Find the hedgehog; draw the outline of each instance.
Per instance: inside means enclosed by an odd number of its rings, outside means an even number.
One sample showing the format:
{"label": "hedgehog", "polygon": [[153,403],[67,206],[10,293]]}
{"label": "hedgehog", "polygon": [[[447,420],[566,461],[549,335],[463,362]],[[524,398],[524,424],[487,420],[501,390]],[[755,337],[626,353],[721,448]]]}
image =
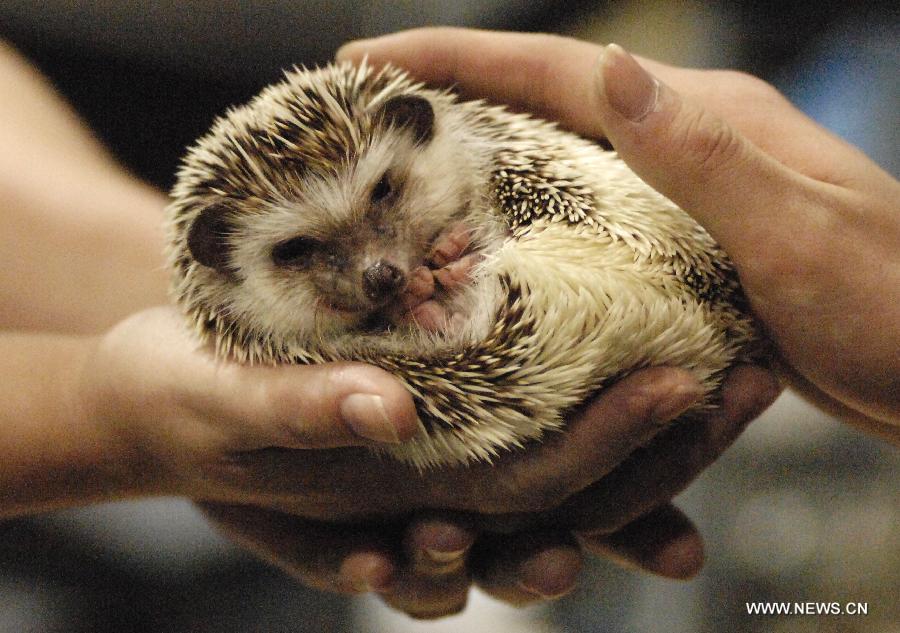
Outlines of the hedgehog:
{"label": "hedgehog", "polygon": [[736,363],[758,358],[761,338],[744,300],[733,265],[712,238],[681,209],[640,180],[613,152],[544,120],[482,101],[464,101],[450,91],[428,88],[397,68],[343,63],[312,69],[294,68],[246,104],[229,110],[185,153],[166,217],[172,295],[202,344],[211,346],[219,357],[245,363],[318,363],[340,360],[363,361],[389,370],[405,384],[415,402],[422,425],[412,441],[379,450],[421,469],[488,461],[563,428],[567,415],[610,383],[639,368],[662,365],[686,368],[702,383],[706,397],[684,415],[687,419],[714,405],[723,373]]}

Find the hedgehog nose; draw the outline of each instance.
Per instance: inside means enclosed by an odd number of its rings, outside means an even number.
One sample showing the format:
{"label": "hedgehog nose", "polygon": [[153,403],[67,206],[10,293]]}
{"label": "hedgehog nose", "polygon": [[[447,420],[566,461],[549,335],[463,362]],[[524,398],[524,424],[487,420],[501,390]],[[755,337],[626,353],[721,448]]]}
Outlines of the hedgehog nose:
{"label": "hedgehog nose", "polygon": [[373,264],[364,271],[362,283],[364,292],[369,299],[375,301],[386,299],[403,288],[405,281],[405,276],[402,270],[395,265],[382,259]]}

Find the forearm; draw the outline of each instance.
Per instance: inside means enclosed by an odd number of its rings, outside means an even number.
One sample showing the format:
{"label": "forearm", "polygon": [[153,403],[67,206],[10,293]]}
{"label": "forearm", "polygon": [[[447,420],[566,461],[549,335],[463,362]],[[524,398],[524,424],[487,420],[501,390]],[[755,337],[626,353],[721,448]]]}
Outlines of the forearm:
{"label": "forearm", "polygon": [[30,63],[0,39],[0,99],[0,116],[5,124],[0,129],[0,138],[7,147],[14,140],[16,149],[25,148],[19,142],[27,137],[27,146],[44,149],[52,148],[55,155],[81,167],[114,166],[116,162],[80,120],[75,112],[56,92],[52,86]]}
{"label": "forearm", "polygon": [[166,197],[127,174],[102,147],[72,111],[32,67],[0,41],[0,177],[0,252],[8,254],[0,271],[0,329],[41,330],[81,333],[100,332],[136,310],[166,302],[166,282],[162,260],[162,212]]}
{"label": "forearm", "polygon": [[163,268],[161,215],[164,199],[161,195],[138,184],[111,183],[99,177],[92,180],[75,175],[67,182],[58,181],[38,196],[31,193],[20,199],[0,201],[0,252],[14,253],[0,270],[0,329],[39,330],[78,333],[96,333],[106,329],[132,312],[166,302],[166,276]]}
{"label": "forearm", "polygon": [[0,400],[5,404],[0,410],[0,517],[27,514],[64,507],[153,493],[155,489],[137,451],[129,447],[110,429],[85,416],[79,394],[82,369],[97,341],[90,337],[6,333],[0,335]]}

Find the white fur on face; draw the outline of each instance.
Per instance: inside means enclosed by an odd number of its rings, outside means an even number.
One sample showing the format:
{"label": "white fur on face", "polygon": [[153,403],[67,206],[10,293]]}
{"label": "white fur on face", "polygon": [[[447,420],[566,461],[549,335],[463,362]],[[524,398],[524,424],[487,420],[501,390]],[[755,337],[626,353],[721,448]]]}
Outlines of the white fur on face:
{"label": "white fur on face", "polygon": [[[487,212],[483,179],[487,171],[457,138],[441,132],[439,125],[431,141],[418,147],[403,130],[389,130],[374,140],[356,161],[338,166],[332,174],[307,176],[297,187],[298,198],[263,204],[240,214],[232,242],[231,260],[236,272],[231,298],[231,311],[257,330],[272,333],[274,339],[313,343],[327,347],[358,331],[370,313],[364,309],[355,314],[328,309],[331,297],[313,278],[313,271],[280,268],[271,259],[274,245],[299,236],[315,238],[325,244],[334,244],[335,257],[349,261],[348,270],[333,273],[335,285],[361,284],[362,271],[381,259],[387,259],[407,273],[423,263],[430,253],[432,240],[452,223],[476,215],[483,226]],[[382,344],[394,350],[421,351],[420,345],[434,348],[433,336],[396,327],[380,335]],[[454,311],[493,310],[499,290],[492,287],[489,297],[479,297],[475,291],[466,291],[454,300]],[[387,206],[371,204],[372,188],[387,172],[396,194]],[[339,244],[357,234],[373,236],[355,245],[349,254]]]}

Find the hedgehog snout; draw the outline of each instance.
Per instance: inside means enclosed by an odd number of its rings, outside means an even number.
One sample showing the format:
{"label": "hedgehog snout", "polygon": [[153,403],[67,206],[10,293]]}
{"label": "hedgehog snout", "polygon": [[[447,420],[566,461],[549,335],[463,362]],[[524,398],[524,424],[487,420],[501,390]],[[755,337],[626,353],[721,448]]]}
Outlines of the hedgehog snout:
{"label": "hedgehog snout", "polygon": [[400,267],[384,259],[379,259],[362,272],[362,288],[368,299],[378,303],[385,301],[399,293],[406,286],[406,275]]}

